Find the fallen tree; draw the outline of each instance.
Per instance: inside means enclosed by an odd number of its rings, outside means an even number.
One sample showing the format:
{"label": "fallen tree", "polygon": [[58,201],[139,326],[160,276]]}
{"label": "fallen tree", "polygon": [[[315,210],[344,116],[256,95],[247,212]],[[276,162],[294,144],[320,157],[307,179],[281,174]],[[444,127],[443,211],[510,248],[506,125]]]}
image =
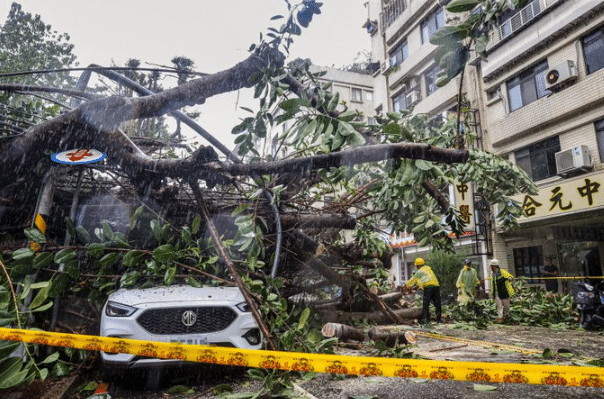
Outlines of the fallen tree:
{"label": "fallen tree", "polygon": [[[0,86],[5,93],[24,95],[41,93],[72,97],[78,101],[42,121],[26,128],[7,117],[3,123],[20,134],[5,134],[0,150],[0,194],[4,208],[1,223],[16,238],[5,247],[6,267],[2,285],[20,284],[34,272],[49,282],[36,305],[46,305],[73,287],[84,288],[98,301],[109,287],[140,285],[147,282],[173,284],[177,275],[199,269],[205,273],[203,279],[214,278],[237,283],[253,311],[270,348],[303,347],[313,351],[318,343],[311,340],[307,325],[300,321],[292,339],[280,330],[286,322],[309,314],[290,311],[281,296],[291,297],[315,285],[317,294],[337,299],[351,311],[322,311],[325,320],[337,322],[365,319],[377,322],[404,323],[420,316],[420,309],[393,309],[355,269],[371,264],[377,285],[390,289],[382,266],[390,253],[377,233],[383,224],[390,225],[394,231],[413,232],[420,244],[450,250],[454,247],[450,232],[462,234],[464,223],[448,200],[448,186],[454,182],[474,182],[486,202],[504,204],[498,216],[505,227],[513,225],[522,207],[508,198],[518,191],[531,192],[535,187],[525,174],[514,165],[490,153],[465,147],[471,136],[461,137],[462,116],[448,123],[430,115],[413,115],[409,112],[376,115],[377,125],[366,125],[358,112],[350,110],[302,63],[285,64],[285,52],[302,25],[293,8],[282,26],[250,49],[250,56],[232,67],[154,94],[129,79],[92,66],[86,72],[101,73],[139,93],[140,97],[101,96],[84,87],[53,89],[9,83]],[[179,111],[183,107],[203,103],[210,97],[245,88],[254,89],[260,109],[233,129],[240,154],[234,154]],[[123,132],[124,122],[170,114],[186,122],[209,142],[183,157],[174,158],[158,152],[146,152]],[[56,196],[48,209],[48,232],[29,228],[48,171],[52,169],[49,154],[76,148],[94,148],[108,155],[103,165],[62,169]],[[123,232],[105,224],[96,232],[74,224],[71,210],[82,198],[90,198],[104,192],[127,201],[131,212]],[[283,158],[259,153],[256,143],[270,139],[283,149]],[[30,240],[40,244],[45,264],[27,246]],[[340,232],[344,229],[352,230],[354,246],[344,240]],[[288,124],[283,134],[270,137],[270,130]],[[303,1],[300,9],[318,9],[314,1]],[[220,216],[230,216],[231,222],[220,227]],[[97,274],[95,279],[82,277],[84,271]],[[189,273],[189,281],[202,280],[197,274]],[[371,311],[356,311],[371,302]],[[6,304],[18,299],[3,295]],[[15,323],[20,324],[19,312],[14,313]],[[16,213],[15,209],[29,209],[28,213]],[[332,287],[328,294],[321,287]],[[58,271],[62,264],[68,272]]]}

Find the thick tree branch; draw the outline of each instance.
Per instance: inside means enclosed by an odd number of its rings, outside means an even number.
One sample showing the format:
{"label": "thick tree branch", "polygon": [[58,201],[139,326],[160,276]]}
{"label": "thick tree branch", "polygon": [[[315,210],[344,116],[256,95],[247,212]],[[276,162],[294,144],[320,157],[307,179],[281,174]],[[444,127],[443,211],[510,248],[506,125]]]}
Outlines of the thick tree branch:
{"label": "thick tree branch", "polygon": [[332,167],[348,166],[397,158],[419,159],[450,164],[467,162],[469,155],[468,151],[464,150],[441,148],[422,143],[403,142],[402,143],[375,145],[356,147],[348,150],[302,158],[291,159],[267,163],[224,165],[224,171],[232,175],[250,175],[254,173],[268,174],[289,172],[303,175],[313,170],[324,169]]}

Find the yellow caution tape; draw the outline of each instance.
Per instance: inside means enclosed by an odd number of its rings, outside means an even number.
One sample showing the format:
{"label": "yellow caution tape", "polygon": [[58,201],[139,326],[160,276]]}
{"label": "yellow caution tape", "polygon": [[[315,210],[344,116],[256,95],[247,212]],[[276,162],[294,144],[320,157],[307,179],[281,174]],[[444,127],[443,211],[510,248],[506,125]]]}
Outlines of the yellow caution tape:
{"label": "yellow caution tape", "polygon": [[569,386],[604,387],[604,368],[588,367],[506,363],[463,362],[386,358],[342,356],[336,355],[254,350],[174,343],[154,342],[127,339],[4,328],[0,328],[0,340],[26,342],[47,345],[116,353],[127,353],[140,356],[227,365],[299,371],[357,375],[450,380],[501,383],[521,383]]}
{"label": "yellow caution tape", "polygon": [[41,214],[37,213],[35,217],[34,223],[37,228],[43,233],[45,233],[47,228],[46,222],[45,221]]}
{"label": "yellow caution tape", "polygon": [[[36,213],[36,215],[34,219],[34,225],[44,234],[45,234],[47,229],[47,225],[44,219],[40,213]],[[41,246],[37,243],[30,241],[30,249],[31,249],[35,252],[37,252],[41,250]]]}

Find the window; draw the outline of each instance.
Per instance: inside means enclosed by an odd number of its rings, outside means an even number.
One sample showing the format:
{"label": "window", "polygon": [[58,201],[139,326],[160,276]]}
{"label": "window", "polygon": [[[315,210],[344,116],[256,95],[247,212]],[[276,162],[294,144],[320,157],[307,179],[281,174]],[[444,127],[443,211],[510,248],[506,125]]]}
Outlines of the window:
{"label": "window", "polygon": [[438,8],[435,12],[428,16],[421,24],[422,43],[428,42],[431,36],[439,29],[445,25],[445,16],[444,12],[442,8]]}
{"label": "window", "polygon": [[510,111],[514,111],[543,97],[550,93],[546,88],[545,75],[548,68],[547,60],[545,60],[507,81],[507,88],[509,101]]}
{"label": "window", "polygon": [[393,98],[393,108],[394,112],[399,112],[407,109],[416,104],[420,100],[419,95],[419,91],[417,86],[407,86],[402,92]]}
{"label": "window", "polygon": [[366,100],[369,101],[373,101],[373,92],[371,91],[365,91],[366,96]]}
{"label": "window", "polygon": [[603,68],[604,68],[604,27],[583,38],[583,50],[588,74],[592,73]]}
{"label": "window", "polygon": [[408,58],[408,46],[406,39],[400,44],[389,54],[390,58],[390,65],[392,66],[399,65]]}
{"label": "window", "polygon": [[356,102],[362,102],[362,90],[358,88],[352,88],[351,97],[351,101]]}
{"label": "window", "polygon": [[599,152],[600,158],[600,162],[604,162],[604,119],[601,119],[595,123],[596,134]]}
{"label": "window", "polygon": [[557,172],[555,158],[555,153],[560,151],[560,146],[559,137],[558,136],[536,143],[515,152],[516,164],[526,172],[533,181],[538,181],[556,175]]}
{"label": "window", "polygon": [[425,73],[426,87],[426,91],[427,95],[429,95],[436,91],[438,88],[436,85],[437,77],[441,69],[438,65],[434,65],[434,66],[428,69]]}
{"label": "window", "polygon": [[540,271],[540,266],[543,265],[543,252],[541,246],[533,246],[531,247],[515,248],[513,252],[514,254],[515,271],[517,277],[522,276],[529,278],[528,283],[539,283]]}

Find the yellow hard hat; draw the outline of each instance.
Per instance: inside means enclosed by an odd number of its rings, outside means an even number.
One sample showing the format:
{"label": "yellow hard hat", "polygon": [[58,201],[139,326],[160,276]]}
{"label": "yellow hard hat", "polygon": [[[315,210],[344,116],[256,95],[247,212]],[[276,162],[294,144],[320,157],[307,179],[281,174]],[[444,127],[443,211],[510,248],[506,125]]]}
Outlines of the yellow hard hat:
{"label": "yellow hard hat", "polygon": [[415,265],[417,266],[421,266],[425,264],[425,262],[423,258],[416,258],[415,261]]}

